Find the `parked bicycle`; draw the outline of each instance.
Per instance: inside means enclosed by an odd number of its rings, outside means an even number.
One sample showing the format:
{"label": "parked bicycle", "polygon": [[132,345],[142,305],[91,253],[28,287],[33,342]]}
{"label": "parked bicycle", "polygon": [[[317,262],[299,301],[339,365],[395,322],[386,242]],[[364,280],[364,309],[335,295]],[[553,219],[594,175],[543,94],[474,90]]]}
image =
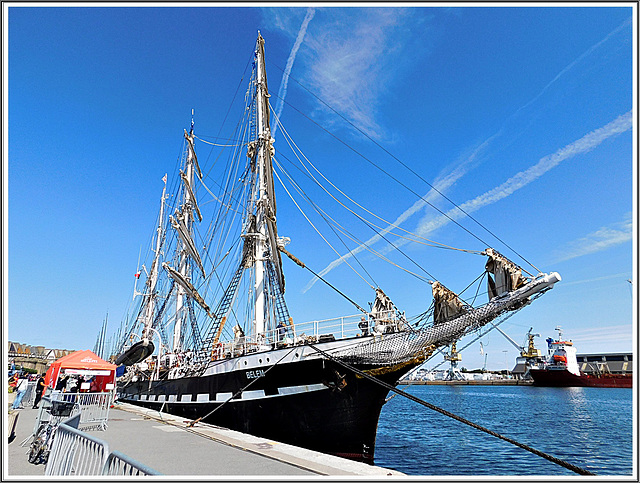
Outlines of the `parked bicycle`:
{"label": "parked bicycle", "polygon": [[79,405],[73,402],[65,401],[51,400],[51,407],[48,411],[50,414],[50,419],[41,423],[36,432],[28,453],[28,461],[33,464],[46,463],[48,459],[51,449],[56,430],[63,418],[69,417],[75,408],[79,409]]}

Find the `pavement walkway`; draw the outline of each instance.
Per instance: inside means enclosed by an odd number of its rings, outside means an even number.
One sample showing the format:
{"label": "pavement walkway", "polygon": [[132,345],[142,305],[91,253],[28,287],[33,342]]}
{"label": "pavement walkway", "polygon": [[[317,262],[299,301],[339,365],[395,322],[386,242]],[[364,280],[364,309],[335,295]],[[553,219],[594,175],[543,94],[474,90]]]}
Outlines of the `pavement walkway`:
{"label": "pavement walkway", "polygon": [[[257,479],[263,477],[286,476],[294,479],[324,476],[355,476],[377,478],[392,476],[404,476],[400,472],[321,453],[203,423],[188,428],[189,420],[128,404],[117,403],[110,411],[107,430],[103,431],[88,431],[90,435],[108,443],[110,451],[116,450],[164,475],[212,477],[230,476]],[[30,408],[19,410],[15,439],[10,443],[3,457],[3,479],[22,479],[26,476],[44,475],[45,465],[31,465],[27,459],[28,443],[23,447],[19,445],[33,432],[38,411]]]}

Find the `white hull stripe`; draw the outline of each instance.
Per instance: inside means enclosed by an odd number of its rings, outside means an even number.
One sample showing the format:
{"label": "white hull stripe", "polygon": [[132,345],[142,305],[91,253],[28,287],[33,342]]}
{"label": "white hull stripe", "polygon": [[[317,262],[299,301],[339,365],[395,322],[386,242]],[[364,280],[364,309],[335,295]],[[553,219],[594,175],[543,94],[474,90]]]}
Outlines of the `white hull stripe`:
{"label": "white hull stripe", "polygon": [[[292,386],[278,388],[278,394],[274,395],[265,395],[264,390],[249,390],[242,393],[241,399],[232,399],[233,394],[229,392],[223,393],[217,393],[213,399],[213,402],[224,402],[231,399],[232,402],[239,402],[245,400],[250,400],[279,397],[312,392],[328,389],[324,384]],[[179,398],[175,395],[168,395],[168,402],[193,403],[207,403],[212,401],[207,393],[197,394],[197,401],[193,401],[192,395],[183,395]],[[132,395],[130,399],[146,401],[155,401],[157,395]],[[164,401],[166,396],[161,394],[157,399],[157,401]],[[121,394],[120,397],[127,398],[126,394]]]}

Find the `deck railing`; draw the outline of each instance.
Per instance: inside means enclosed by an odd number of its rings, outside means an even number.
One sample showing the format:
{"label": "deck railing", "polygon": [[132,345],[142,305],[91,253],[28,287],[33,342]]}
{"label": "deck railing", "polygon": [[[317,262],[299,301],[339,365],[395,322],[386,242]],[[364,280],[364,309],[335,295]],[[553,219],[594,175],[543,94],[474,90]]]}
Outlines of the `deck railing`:
{"label": "deck railing", "polygon": [[219,359],[230,355],[233,356],[265,349],[310,343],[324,342],[328,341],[372,335],[378,335],[401,330],[406,327],[406,321],[395,312],[381,313],[375,318],[370,315],[358,314],[283,326],[260,334],[256,337],[241,336],[232,341],[221,342],[212,351],[212,359]]}

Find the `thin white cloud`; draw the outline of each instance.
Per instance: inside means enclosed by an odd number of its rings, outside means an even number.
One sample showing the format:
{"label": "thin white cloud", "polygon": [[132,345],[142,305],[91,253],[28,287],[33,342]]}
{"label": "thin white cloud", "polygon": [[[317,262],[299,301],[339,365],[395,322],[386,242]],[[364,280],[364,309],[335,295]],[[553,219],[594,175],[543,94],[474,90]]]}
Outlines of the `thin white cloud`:
{"label": "thin white cloud", "polygon": [[632,324],[626,325],[601,326],[591,329],[583,329],[571,332],[571,334],[566,334],[570,340],[576,343],[614,341],[629,342],[632,337]]}
{"label": "thin white cloud", "polygon": [[[601,40],[592,46],[562,69],[539,93],[509,116],[501,128],[477,147],[469,157],[449,174],[441,177],[433,183],[441,193],[445,193],[446,189],[462,177],[480,161],[480,153],[488,148],[491,143],[502,134],[505,128],[519,113],[539,99],[547,90],[577,64],[595,51],[603,44],[630,24],[631,20],[627,19]],[[422,198],[404,212],[388,227],[353,250],[332,262],[320,272],[320,276],[325,275],[345,261],[377,242],[392,229],[394,225],[399,225],[428,204]],[[429,222],[423,218],[420,224],[425,231],[420,235],[425,236],[430,232],[449,221],[446,217],[442,217],[429,226]],[[314,277],[307,285],[303,291],[305,292],[314,285],[318,279]],[[432,202],[433,189],[424,198]],[[392,246],[387,246],[381,253],[387,253],[393,250]],[[400,242],[395,246],[401,246],[408,242]],[[545,168],[542,164],[538,163],[538,168]],[[476,198],[476,204],[482,201]],[[446,183],[447,179],[452,182]],[[462,214],[457,212],[458,217]],[[517,186],[513,182],[513,187]]]}
{"label": "thin white cloud", "polygon": [[[494,203],[507,197],[540,177],[563,161],[585,153],[594,149],[607,139],[628,130],[632,127],[632,111],[629,111],[604,126],[589,133],[578,140],[560,149],[554,153],[541,158],[539,162],[527,169],[516,174],[500,185],[475,198],[460,205],[461,209],[468,214],[472,213],[483,207]],[[466,216],[459,209],[453,208],[444,216],[437,217],[436,219],[422,220],[416,231],[419,235],[424,236],[449,223],[451,219],[456,220]]]}
{"label": "thin white cloud", "polygon": [[605,332],[615,332],[617,333],[629,331],[632,327],[630,325],[620,324],[621,325],[601,326],[589,328],[585,328],[577,330],[572,330],[572,335],[583,337],[594,335],[601,335]]}
{"label": "thin white cloud", "polygon": [[562,287],[565,288],[572,285],[577,285],[581,284],[597,282],[605,280],[616,279],[621,279],[629,280],[630,272],[624,272],[615,274],[598,277],[587,279],[579,280],[568,282],[563,280]]}
{"label": "thin white cloud", "polygon": [[[423,55],[429,50],[423,35],[417,36],[411,32],[426,32],[425,23],[431,20],[431,15],[415,15],[415,9],[398,7],[390,8],[367,7],[338,9],[326,8],[315,8],[313,23],[306,32],[303,48],[298,53],[298,62],[305,66],[297,76],[307,87],[357,127],[374,139],[381,139],[389,130],[383,129],[378,114],[382,96],[402,69],[406,65],[418,55]],[[298,30],[301,8],[265,8],[265,20],[285,35]],[[319,104],[311,114],[323,118],[326,114],[326,106]],[[321,120],[326,125],[337,121],[333,113],[330,118]],[[398,52],[414,51],[412,59]],[[419,50],[414,46],[421,41]]]}
{"label": "thin white cloud", "polygon": [[[508,197],[516,191],[536,180],[563,161],[592,150],[611,137],[629,130],[632,126],[632,111],[629,111],[604,126],[589,133],[576,141],[541,159],[537,163],[526,170],[519,172],[500,185],[471,200],[460,205],[461,210],[457,208],[453,208],[446,213],[435,218],[423,218],[414,231],[424,238],[437,229],[446,225],[453,220],[457,220],[482,208]],[[324,275],[354,254],[362,251],[363,247],[359,246],[344,256],[332,262],[319,273],[320,277]],[[600,250],[605,248],[604,242],[608,239],[611,244],[616,240],[620,240],[620,235],[616,238],[613,232],[609,232],[609,237],[603,232],[601,236]],[[417,210],[421,202],[417,202],[410,209],[405,211],[397,221],[401,219],[404,215],[408,216]],[[313,286],[318,279],[314,277],[307,285],[303,291],[305,292]],[[407,244],[407,240],[402,240],[395,244],[398,247]],[[377,241],[377,234],[367,242]],[[395,249],[388,246],[387,251]]]}
{"label": "thin white cloud", "polygon": [[[284,106],[284,100],[286,97],[289,77],[298,51],[306,33],[309,23],[315,15],[315,8],[307,8],[307,12],[303,21],[292,49],[289,55],[278,94],[278,101],[276,109],[276,116],[279,120]],[[277,122],[273,127],[272,137],[274,137],[277,130]]]}
{"label": "thin white cloud", "polygon": [[633,226],[631,214],[629,212],[623,221],[607,226],[602,227],[594,232],[587,235],[568,244],[564,251],[563,255],[556,259],[556,263],[599,252],[614,246],[632,241],[632,232]]}
{"label": "thin white cloud", "polygon": [[[318,274],[320,278],[353,256],[356,255],[375,243],[390,232],[395,226],[399,226],[415,213],[423,209],[427,202],[432,203],[441,196],[436,191],[443,193],[467,172],[462,164],[456,170],[435,182],[434,186],[436,190],[432,189],[421,199],[417,201],[408,209],[399,216],[387,227],[353,250],[333,261]],[[314,276],[303,290],[303,294],[310,289],[319,278]]]}
{"label": "thin white cloud", "polygon": [[525,108],[534,102],[544,94],[547,90],[551,86],[576,65],[580,63],[584,59],[591,54],[612,37],[626,28],[631,27],[631,17],[624,21],[606,36],[588,49],[582,54],[560,71],[537,95],[518,110],[519,111]]}

